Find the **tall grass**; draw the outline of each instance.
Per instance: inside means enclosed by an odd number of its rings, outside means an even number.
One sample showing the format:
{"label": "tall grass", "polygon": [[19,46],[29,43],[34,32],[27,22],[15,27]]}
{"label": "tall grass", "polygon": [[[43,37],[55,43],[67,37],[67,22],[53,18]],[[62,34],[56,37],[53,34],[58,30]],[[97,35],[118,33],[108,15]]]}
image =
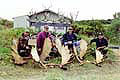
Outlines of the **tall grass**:
{"label": "tall grass", "polygon": [[4,30],[0,30],[0,60],[1,58],[0,63],[5,64],[10,62],[10,56],[11,58],[10,54],[11,56],[11,52],[10,48],[12,44],[12,40],[15,36],[17,38],[21,36],[22,32],[26,31],[23,29],[2,29]]}

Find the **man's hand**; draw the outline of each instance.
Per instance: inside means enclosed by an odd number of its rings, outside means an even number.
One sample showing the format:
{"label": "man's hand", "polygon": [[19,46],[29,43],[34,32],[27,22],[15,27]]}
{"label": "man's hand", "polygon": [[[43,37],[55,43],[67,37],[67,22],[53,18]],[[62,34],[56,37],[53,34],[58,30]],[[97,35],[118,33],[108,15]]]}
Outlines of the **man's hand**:
{"label": "man's hand", "polygon": [[41,51],[41,48],[39,48],[38,51]]}
{"label": "man's hand", "polygon": [[53,41],[52,46],[56,46],[56,42],[55,44]]}
{"label": "man's hand", "polygon": [[87,46],[90,46],[92,44],[87,44]]}
{"label": "man's hand", "polygon": [[72,41],[68,41],[68,44],[72,44]]}
{"label": "man's hand", "polygon": [[97,50],[101,49],[101,47],[98,47]]}
{"label": "man's hand", "polygon": [[30,49],[29,46],[26,46],[26,49]]}
{"label": "man's hand", "polygon": [[100,47],[98,47],[97,50],[104,48],[106,47],[104,46]]}

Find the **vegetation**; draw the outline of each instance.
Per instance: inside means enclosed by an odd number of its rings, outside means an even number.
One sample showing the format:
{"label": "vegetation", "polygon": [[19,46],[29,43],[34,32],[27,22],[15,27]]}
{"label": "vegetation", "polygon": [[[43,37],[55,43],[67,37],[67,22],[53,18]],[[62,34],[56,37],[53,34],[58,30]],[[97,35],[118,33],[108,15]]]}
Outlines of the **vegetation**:
{"label": "vegetation", "polygon": [[75,29],[75,30],[78,34],[79,31],[81,34],[85,34],[89,36],[87,37],[91,36],[94,37],[92,36],[97,36],[97,33],[100,32],[105,32],[105,27],[106,23],[104,24],[102,24],[104,23],[99,20],[92,20],[90,21],[89,19],[88,21],[84,22],[86,21],[76,21],[73,25]]}
{"label": "vegetation", "polygon": [[114,14],[116,15],[115,19],[113,19],[111,24],[109,28],[109,29],[106,30],[106,34],[110,39],[110,43],[117,45],[120,45],[120,14],[118,13],[119,14]]}
{"label": "vegetation", "polygon": [[110,44],[112,44],[119,45],[120,43],[120,18],[118,17],[116,18],[112,20],[113,19],[103,20],[88,20],[78,21],[74,22],[73,27],[74,25],[75,32],[79,35],[84,34],[82,35],[87,35],[89,37],[96,37],[98,33],[99,32],[100,32],[104,33],[106,38],[109,40]]}
{"label": "vegetation", "polygon": [[0,19],[0,31],[2,26],[2,28],[12,28],[13,26],[13,22],[11,21],[9,21],[5,19]]}
{"label": "vegetation", "polygon": [[3,61],[0,61],[1,64],[5,64],[10,63],[10,59],[11,57],[10,54],[11,56],[11,52],[10,48],[12,44],[12,40],[15,36],[16,38],[20,37],[22,32],[24,32],[24,29],[3,29],[5,30],[1,30],[0,33],[0,59]]}

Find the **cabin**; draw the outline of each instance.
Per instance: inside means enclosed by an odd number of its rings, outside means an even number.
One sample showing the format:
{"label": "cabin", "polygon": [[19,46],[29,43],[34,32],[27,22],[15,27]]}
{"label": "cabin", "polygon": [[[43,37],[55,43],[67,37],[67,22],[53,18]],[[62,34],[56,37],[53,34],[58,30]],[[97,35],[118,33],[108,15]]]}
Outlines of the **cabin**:
{"label": "cabin", "polygon": [[62,15],[61,15],[58,13],[53,12],[52,10],[46,9],[40,12],[29,15],[20,16],[13,18],[14,20],[14,28],[27,28],[32,27],[39,30],[43,30],[44,25],[48,25],[49,26],[49,30],[53,32],[57,32],[60,33],[58,32],[65,33],[67,29],[67,27],[69,27],[71,23],[71,19]]}

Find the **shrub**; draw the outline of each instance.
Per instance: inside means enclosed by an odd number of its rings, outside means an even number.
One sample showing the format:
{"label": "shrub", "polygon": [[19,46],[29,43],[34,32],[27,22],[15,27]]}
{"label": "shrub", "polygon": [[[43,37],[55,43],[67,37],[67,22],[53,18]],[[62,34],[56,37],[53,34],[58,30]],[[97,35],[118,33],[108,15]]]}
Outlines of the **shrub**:
{"label": "shrub", "polygon": [[24,32],[24,29],[7,29],[0,31],[0,38],[1,42],[0,40],[0,46],[3,47],[10,47],[11,46],[13,37],[17,37],[17,38],[21,36],[22,32]]}
{"label": "shrub", "polygon": [[105,35],[108,37],[111,44],[120,45],[120,29],[119,31],[120,27],[120,18],[117,18],[113,20],[111,25],[109,25],[109,26],[105,31]]}
{"label": "shrub", "polygon": [[14,36],[15,37],[17,38],[21,36],[22,32],[24,32],[24,29],[3,29],[5,30],[1,30],[0,33],[0,57],[2,61],[0,61],[0,62],[4,64],[9,63],[10,63],[10,59],[11,55],[10,57],[11,53],[11,52],[10,48],[12,44],[12,40]]}

